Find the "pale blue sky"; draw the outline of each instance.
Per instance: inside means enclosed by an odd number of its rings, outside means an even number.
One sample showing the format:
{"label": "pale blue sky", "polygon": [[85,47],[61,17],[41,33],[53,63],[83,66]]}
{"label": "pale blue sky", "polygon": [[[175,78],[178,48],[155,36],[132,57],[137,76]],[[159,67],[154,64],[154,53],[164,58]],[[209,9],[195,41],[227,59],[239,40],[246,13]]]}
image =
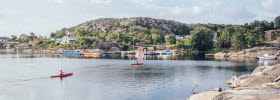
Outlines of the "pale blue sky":
{"label": "pale blue sky", "polygon": [[108,17],[112,18],[135,17],[149,17],[165,19],[174,20],[189,24],[190,23],[206,23],[229,24],[243,24],[246,22],[250,22],[254,20],[273,20],[275,17],[280,15],[280,0],[0,0],[0,36],[9,36],[12,34],[18,34],[34,32],[41,35],[48,35],[52,32],[59,30],[64,27],[70,27],[91,20],[98,18],[103,18]]}

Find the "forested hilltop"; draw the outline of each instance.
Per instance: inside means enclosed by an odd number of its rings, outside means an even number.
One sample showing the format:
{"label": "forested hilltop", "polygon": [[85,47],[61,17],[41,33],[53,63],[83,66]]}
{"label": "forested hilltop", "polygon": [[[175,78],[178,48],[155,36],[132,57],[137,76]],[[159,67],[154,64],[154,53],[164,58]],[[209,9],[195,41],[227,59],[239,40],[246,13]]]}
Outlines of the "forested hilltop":
{"label": "forested hilltop", "polygon": [[[260,21],[257,20],[243,25],[234,25],[212,24],[186,24],[174,21],[173,20],[157,19],[146,17],[135,17],[133,18],[102,18],[86,22],[70,28],[64,28],[56,32],[50,34],[50,38],[43,37],[32,46],[33,47],[51,48],[62,47],[100,49],[108,50],[114,47],[120,48],[122,50],[131,50],[134,44],[140,42],[145,43],[146,46],[153,45],[168,45],[174,48],[181,50],[196,50],[200,51],[215,50],[217,51],[227,49],[235,50],[236,51],[251,47],[259,43],[265,42],[267,39],[265,36],[267,30],[275,30],[280,29],[280,17],[276,17],[274,21],[268,21],[264,20]],[[33,33],[29,35],[23,34],[18,38],[16,36],[12,36],[12,41],[18,41],[23,43],[27,43],[37,36]],[[68,44],[63,44],[56,43],[56,39],[62,38],[68,35],[74,36],[77,38],[77,42],[72,43]],[[276,38],[280,36],[277,32]],[[182,37],[182,39],[178,39],[177,37]]]}

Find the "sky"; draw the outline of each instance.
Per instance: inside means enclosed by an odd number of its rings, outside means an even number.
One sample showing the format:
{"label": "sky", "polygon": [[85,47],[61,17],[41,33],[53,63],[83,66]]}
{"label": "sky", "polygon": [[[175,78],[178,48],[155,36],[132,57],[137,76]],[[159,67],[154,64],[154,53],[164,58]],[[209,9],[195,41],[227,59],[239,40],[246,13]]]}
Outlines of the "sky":
{"label": "sky", "polygon": [[0,0],[0,36],[5,36],[25,34],[29,34],[30,32],[34,32],[38,35],[48,36],[52,32],[59,30],[65,27],[68,28],[77,25],[81,23],[99,18],[113,18],[146,17],[173,20],[188,24],[195,23],[205,23],[228,24],[242,24],[256,20],[265,20],[272,21],[275,17],[280,15],[280,0]]}

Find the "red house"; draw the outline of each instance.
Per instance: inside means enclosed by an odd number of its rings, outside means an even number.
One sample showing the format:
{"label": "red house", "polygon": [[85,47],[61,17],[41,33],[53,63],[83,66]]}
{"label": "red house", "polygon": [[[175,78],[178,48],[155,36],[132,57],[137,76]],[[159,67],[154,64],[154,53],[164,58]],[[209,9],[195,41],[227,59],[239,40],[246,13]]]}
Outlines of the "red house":
{"label": "red house", "polygon": [[33,38],[33,41],[37,41],[42,40],[42,38]]}
{"label": "red house", "polygon": [[144,46],[146,44],[143,42],[140,42],[136,43],[136,46]]}
{"label": "red house", "polygon": [[166,50],[166,46],[156,46],[155,45],[154,50]]}

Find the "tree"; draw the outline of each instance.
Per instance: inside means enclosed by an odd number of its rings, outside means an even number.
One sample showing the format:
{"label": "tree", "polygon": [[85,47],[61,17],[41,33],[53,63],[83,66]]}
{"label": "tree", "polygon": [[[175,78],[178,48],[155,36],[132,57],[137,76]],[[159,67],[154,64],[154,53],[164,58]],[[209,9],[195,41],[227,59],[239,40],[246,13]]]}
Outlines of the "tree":
{"label": "tree", "polygon": [[15,35],[11,35],[11,40],[13,41],[17,41],[17,36]]}
{"label": "tree", "polygon": [[[257,39],[255,36],[251,35],[247,35],[246,37],[247,45],[250,47],[256,43],[256,39]],[[249,34],[253,34],[251,33],[246,33]]]}
{"label": "tree", "polygon": [[34,32],[31,32],[30,34],[30,38],[36,38],[37,37]]}
{"label": "tree", "polygon": [[0,48],[3,48],[4,47],[4,43],[0,41]]}
{"label": "tree", "polygon": [[157,30],[158,29],[152,28],[150,31],[152,42],[153,44],[157,44],[165,42],[164,35]]}
{"label": "tree", "polygon": [[244,36],[245,30],[243,29],[237,29],[237,30],[233,35],[231,39],[232,46],[231,46],[233,50],[241,50],[246,48],[246,41],[245,34]]}
{"label": "tree", "polygon": [[61,38],[65,36],[66,36],[66,34],[67,28],[64,28],[59,31],[57,31],[56,38]]}
{"label": "tree", "polygon": [[80,43],[82,45],[84,46],[82,47],[87,47],[87,48],[92,46],[93,41],[91,39],[87,38],[81,38]]}
{"label": "tree", "polygon": [[195,48],[200,51],[205,51],[211,48],[212,48],[213,44],[213,37],[214,39],[213,31],[211,29],[204,27],[198,27],[193,31],[192,30],[191,35],[192,37],[191,42],[194,48]]}
{"label": "tree", "polygon": [[176,44],[176,40],[175,36],[171,35],[167,35],[165,39],[167,45],[169,45]]}
{"label": "tree", "polygon": [[19,38],[19,41],[22,43],[27,43],[32,40],[29,36],[25,34],[21,34]]}
{"label": "tree", "polygon": [[191,42],[191,38],[186,38],[182,41],[176,41],[176,43],[175,48],[178,49],[184,50],[189,49],[193,49],[192,43]]}
{"label": "tree", "polygon": [[76,32],[75,34],[79,37],[83,37],[89,34],[90,33],[86,32],[84,27],[79,27]]}
{"label": "tree", "polygon": [[276,17],[274,21],[275,27],[276,29],[280,29],[280,16],[279,16],[277,17]]}
{"label": "tree", "polygon": [[153,42],[152,40],[153,44],[157,44],[165,42],[164,41],[164,36],[159,34],[152,34],[152,38]]}
{"label": "tree", "polygon": [[215,43],[218,48],[228,48],[232,45],[231,44],[230,40],[232,33],[233,35],[234,29],[230,27],[225,27],[227,28],[219,29],[219,37],[218,35],[217,39]]}
{"label": "tree", "polygon": [[56,33],[51,33],[50,36],[51,38],[55,38],[56,37]]}

